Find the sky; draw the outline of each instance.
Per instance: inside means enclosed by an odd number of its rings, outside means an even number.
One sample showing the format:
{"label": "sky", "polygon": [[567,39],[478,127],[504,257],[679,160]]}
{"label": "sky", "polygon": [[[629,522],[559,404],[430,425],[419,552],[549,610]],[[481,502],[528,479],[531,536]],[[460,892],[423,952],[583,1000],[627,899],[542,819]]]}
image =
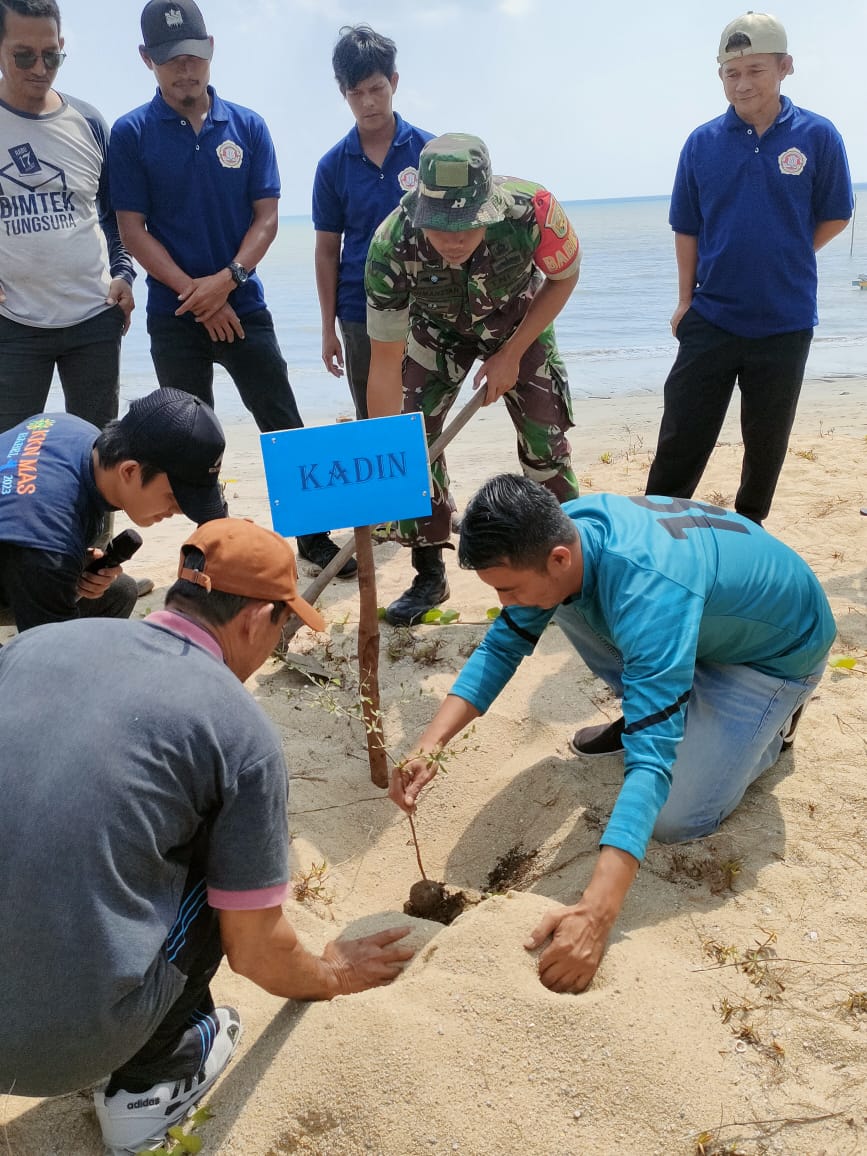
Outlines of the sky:
{"label": "sky", "polygon": [[[406,120],[436,133],[469,131],[488,143],[495,172],[539,181],[563,201],[669,194],[680,147],[692,128],[726,110],[716,59],[722,28],[745,10],[728,0],[611,0],[590,4],[577,0],[404,0],[367,0],[202,0],[200,6],[216,45],[210,80],[223,98],[254,108],[266,119],[277,148],[283,187],[280,213],[309,215],[311,186],[317,159],[352,127],[351,115],[333,80],[331,53],[341,25],[365,22],[396,40],[400,79],[394,106]],[[795,103],[831,118],[845,139],[854,181],[867,182],[867,84],[862,63],[867,36],[867,0],[775,0],[774,14],[785,24],[796,71],[782,87]],[[109,121],[151,98],[153,77],[139,58],[141,4],[133,0],[59,0],[68,55],[56,86],[95,105]]]}

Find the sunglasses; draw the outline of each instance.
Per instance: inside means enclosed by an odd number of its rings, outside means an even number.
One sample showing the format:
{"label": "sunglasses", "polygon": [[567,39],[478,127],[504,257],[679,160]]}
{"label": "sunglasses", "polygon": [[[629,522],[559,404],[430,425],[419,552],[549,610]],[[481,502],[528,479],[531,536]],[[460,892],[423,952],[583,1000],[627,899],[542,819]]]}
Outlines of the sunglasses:
{"label": "sunglasses", "polygon": [[44,50],[39,55],[30,50],[24,50],[12,53],[16,67],[21,70],[32,69],[40,55],[45,69],[51,71],[58,69],[66,58],[67,53],[57,50]]}

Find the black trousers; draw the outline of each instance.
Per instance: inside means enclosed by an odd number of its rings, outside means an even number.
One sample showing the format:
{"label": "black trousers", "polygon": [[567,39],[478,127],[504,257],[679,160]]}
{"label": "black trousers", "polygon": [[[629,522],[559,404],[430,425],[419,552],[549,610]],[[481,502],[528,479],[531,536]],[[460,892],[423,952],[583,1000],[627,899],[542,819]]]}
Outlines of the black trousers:
{"label": "black trousers", "polygon": [[7,620],[10,611],[19,632],[44,623],[63,621],[76,617],[130,618],[138,596],[135,580],[125,573],[116,578],[99,599],[76,599],[75,591],[81,566],[68,556],[0,541],[0,616]]}
{"label": "black trousers", "polygon": [[760,524],[768,514],[787,450],[813,332],[809,329],[762,338],[740,338],[705,321],[694,309],[688,310],[678,327],[679,352],[664,386],[664,409],[655,457],[648,478],[646,493],[687,498],[693,495],[717,441],[736,382],[741,394],[741,426],[744,454],[740,483],[735,500],[735,511]]}

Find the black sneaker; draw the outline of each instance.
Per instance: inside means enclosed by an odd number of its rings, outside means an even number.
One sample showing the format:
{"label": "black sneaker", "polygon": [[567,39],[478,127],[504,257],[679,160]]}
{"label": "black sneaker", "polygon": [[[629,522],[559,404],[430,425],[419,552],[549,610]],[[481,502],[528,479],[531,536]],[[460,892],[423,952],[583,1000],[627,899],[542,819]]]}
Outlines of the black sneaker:
{"label": "black sneaker", "polygon": [[[316,533],[296,537],[297,550],[298,556],[315,566],[314,574],[321,572],[339,552],[339,548],[325,532]],[[350,557],[337,573],[336,577],[343,579],[352,578],[357,574],[357,563],[354,557]]]}
{"label": "black sneaker", "polygon": [[583,728],[576,732],[569,741],[569,746],[573,753],[585,757],[594,757],[613,754],[620,754],[624,751],[622,736],[626,725],[624,718],[620,718],[611,723],[603,724]]}

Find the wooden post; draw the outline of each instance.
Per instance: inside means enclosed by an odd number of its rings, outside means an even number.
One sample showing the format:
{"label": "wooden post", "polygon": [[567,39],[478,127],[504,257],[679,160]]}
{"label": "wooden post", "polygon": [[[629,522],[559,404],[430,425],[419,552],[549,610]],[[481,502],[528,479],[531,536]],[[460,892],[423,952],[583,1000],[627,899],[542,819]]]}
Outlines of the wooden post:
{"label": "wooden post", "polygon": [[[389,769],[382,728],[378,674],[379,662],[379,626],[375,570],[370,525],[354,528],[354,537],[346,543],[302,594],[306,601],[313,603],[349,558],[355,554],[358,562],[359,614],[357,649],[359,672],[359,691],[365,728],[371,780],[378,787],[387,788],[389,783]],[[429,448],[430,461],[435,460],[480,407],[485,395],[485,389],[481,387]],[[303,623],[294,615],[284,627],[277,653],[285,658],[289,642]]]}
{"label": "wooden post", "polygon": [[375,570],[370,526],[361,526],[354,529],[354,543],[358,566],[359,607],[358,648],[359,690],[365,727],[371,780],[378,787],[387,788],[390,781],[380,711],[380,696],[378,676],[379,660],[379,627]]}

